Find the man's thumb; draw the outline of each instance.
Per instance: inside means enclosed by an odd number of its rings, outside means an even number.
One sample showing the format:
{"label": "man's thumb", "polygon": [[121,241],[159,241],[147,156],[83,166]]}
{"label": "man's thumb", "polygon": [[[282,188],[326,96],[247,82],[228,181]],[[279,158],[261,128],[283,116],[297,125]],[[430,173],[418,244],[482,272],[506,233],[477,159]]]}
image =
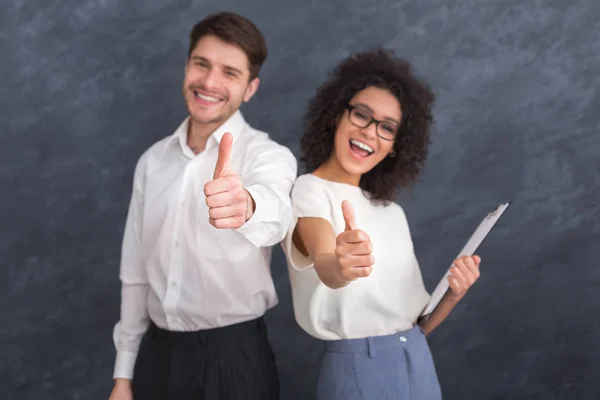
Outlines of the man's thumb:
{"label": "man's thumb", "polygon": [[345,228],[347,231],[350,230],[357,229],[357,224],[356,224],[354,211],[349,201],[345,200],[342,203],[342,211],[345,223]]}
{"label": "man's thumb", "polygon": [[219,178],[222,173],[230,169],[230,161],[231,153],[233,142],[233,137],[231,133],[227,132],[222,136],[220,141],[219,146],[218,156],[213,176],[213,180]]}

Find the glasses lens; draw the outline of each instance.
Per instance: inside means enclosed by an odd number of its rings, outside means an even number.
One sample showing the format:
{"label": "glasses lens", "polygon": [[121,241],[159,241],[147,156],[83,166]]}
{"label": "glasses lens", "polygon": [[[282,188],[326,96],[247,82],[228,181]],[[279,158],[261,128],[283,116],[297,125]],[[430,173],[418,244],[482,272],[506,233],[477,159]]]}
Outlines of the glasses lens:
{"label": "glasses lens", "polygon": [[362,110],[355,108],[351,110],[350,115],[350,121],[354,124],[359,127],[363,127],[367,126],[370,122],[371,120],[371,116],[366,112]]}
{"label": "glasses lens", "polygon": [[392,140],[395,138],[397,131],[398,128],[393,124],[383,122],[378,125],[378,130],[377,132],[380,137],[390,140]]}

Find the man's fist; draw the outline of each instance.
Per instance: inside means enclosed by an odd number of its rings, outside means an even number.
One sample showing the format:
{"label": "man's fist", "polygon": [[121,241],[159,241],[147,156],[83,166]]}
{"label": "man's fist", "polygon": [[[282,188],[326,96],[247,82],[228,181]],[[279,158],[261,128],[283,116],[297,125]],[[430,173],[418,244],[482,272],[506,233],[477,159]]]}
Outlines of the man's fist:
{"label": "man's fist", "polygon": [[232,169],[230,165],[231,155],[233,140],[232,134],[228,132],[223,135],[219,145],[219,151],[213,176],[213,180],[207,183],[204,188],[206,199],[206,203],[209,209],[209,220],[210,224],[219,229],[236,229],[245,224],[248,219],[252,216],[254,207],[252,197],[244,187],[239,177]]}

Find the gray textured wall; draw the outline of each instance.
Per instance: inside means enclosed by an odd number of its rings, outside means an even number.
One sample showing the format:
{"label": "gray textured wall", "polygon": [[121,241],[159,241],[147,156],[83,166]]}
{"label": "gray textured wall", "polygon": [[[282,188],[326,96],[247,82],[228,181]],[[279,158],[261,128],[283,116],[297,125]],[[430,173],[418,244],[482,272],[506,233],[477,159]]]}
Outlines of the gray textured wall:
{"label": "gray textured wall", "polygon": [[[258,96],[244,109],[248,120],[297,152],[301,113],[314,89],[332,65],[352,51],[380,43],[395,49],[412,61],[438,92],[434,141],[425,176],[413,193],[402,196],[427,284],[430,290],[484,214],[497,203],[513,198],[514,204],[481,249],[483,277],[442,327],[429,338],[446,399],[596,399],[600,392],[599,252],[600,178],[599,137],[600,5],[599,1],[433,0],[236,1],[226,2],[158,1],[133,2],[76,0],[3,0],[0,16],[1,59],[0,234],[0,399],[104,399],[109,394],[114,353],[110,336],[119,308],[118,258],[134,162],[151,143],[171,133],[186,113],[180,93],[189,27],[208,12],[225,7],[251,17],[267,35],[270,51]],[[310,399],[321,347],[296,328],[292,315],[289,285],[279,249],[272,268],[282,303],[267,316],[278,357],[285,399]]]}

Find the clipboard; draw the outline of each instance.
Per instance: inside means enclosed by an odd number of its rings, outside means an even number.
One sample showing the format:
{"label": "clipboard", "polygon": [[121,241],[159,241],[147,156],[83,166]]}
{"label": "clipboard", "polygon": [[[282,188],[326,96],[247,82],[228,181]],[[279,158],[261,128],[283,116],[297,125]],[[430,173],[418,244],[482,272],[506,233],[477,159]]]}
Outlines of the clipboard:
{"label": "clipboard", "polygon": [[[472,256],[504,213],[511,203],[511,201],[499,205],[492,211],[488,213],[471,236],[456,258],[463,256]],[[449,288],[448,277],[450,274],[450,266],[432,293],[428,304],[420,315],[422,317],[426,317],[431,314]]]}

